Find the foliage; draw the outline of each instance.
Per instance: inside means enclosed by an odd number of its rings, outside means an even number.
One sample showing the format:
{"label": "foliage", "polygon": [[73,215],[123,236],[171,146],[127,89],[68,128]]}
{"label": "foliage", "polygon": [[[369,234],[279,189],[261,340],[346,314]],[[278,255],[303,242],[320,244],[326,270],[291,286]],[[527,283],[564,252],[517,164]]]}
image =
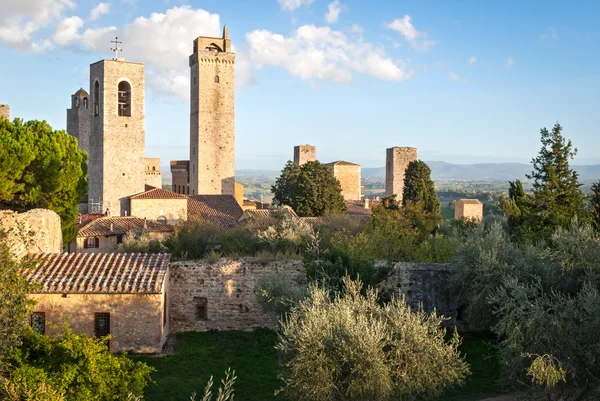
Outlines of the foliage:
{"label": "foliage", "polygon": [[21,338],[27,325],[27,318],[29,314],[32,303],[26,296],[31,287],[19,272],[23,269],[29,268],[32,266],[25,261],[15,260],[11,254],[11,249],[7,240],[7,234],[0,230],[0,377],[9,367],[9,360],[18,349],[21,343]]}
{"label": "foliage", "polygon": [[271,270],[262,275],[258,280],[256,285],[258,302],[265,313],[273,313],[280,317],[283,316],[302,299],[306,296],[306,287],[304,283],[300,283],[291,276],[289,272],[283,271]]}
{"label": "foliage", "polygon": [[599,182],[593,183],[591,187],[592,193],[590,198],[591,212],[591,221],[594,228],[598,231],[600,231],[600,180]]}
{"label": "foliage", "polygon": [[[221,384],[217,391],[217,396],[216,401],[233,401],[234,397],[234,391],[233,387],[237,378],[235,375],[235,371],[228,369],[225,373],[226,375],[224,379],[222,379]],[[205,388],[203,396],[201,401],[212,401],[213,399],[212,389],[213,385],[213,377],[211,376]],[[190,401],[196,401],[196,394],[194,393],[190,399]]]}
{"label": "foliage", "polygon": [[114,355],[109,352],[105,342],[108,338],[90,338],[83,335],[77,335],[65,327],[63,336],[51,337],[38,334],[30,330],[23,338],[23,344],[19,352],[13,359],[14,368],[10,373],[9,379],[10,387],[19,394],[37,388],[44,387],[63,397],[65,401],[96,401],[123,400],[127,398],[128,394],[141,395],[149,382],[152,369],[144,363],[134,362],[125,356]]}
{"label": "foliage", "polygon": [[542,146],[538,155],[532,159],[533,169],[532,173],[526,176],[533,181],[532,196],[525,194],[519,181],[510,184],[511,188],[508,200],[501,199],[500,206],[508,217],[513,234],[521,241],[532,242],[541,239],[547,239],[557,227],[566,227],[575,216],[582,218],[586,215],[584,197],[578,178],[578,173],[569,167],[569,162],[577,154],[577,149],[573,148],[570,140],[566,140],[562,135],[562,127],[557,122],[551,132],[544,128],[540,130]]}
{"label": "foliage", "polygon": [[416,160],[410,162],[406,170],[404,182],[403,197],[402,202],[405,207],[409,202],[414,204],[421,203],[424,210],[433,215],[439,215],[441,220],[440,202],[437,195],[434,183],[430,177],[431,171],[427,164],[420,160]]}
{"label": "foliage", "polygon": [[334,176],[329,166],[322,164],[317,161],[309,162],[299,166],[289,160],[271,189],[274,195],[274,201],[282,205],[291,206],[298,215],[305,217],[321,216],[343,212],[346,208],[341,191],[341,186],[339,182]]}
{"label": "foliage", "polygon": [[228,256],[236,255],[255,255],[259,250],[263,249],[263,244],[260,243],[252,226],[247,225],[245,226],[237,226],[225,233],[221,239],[221,249],[224,254]]}
{"label": "foliage", "polygon": [[200,259],[213,249],[220,243],[223,233],[222,227],[200,220],[187,220],[189,221],[179,223],[174,229],[173,234],[162,243],[172,254],[174,259],[182,260],[193,259]]}
{"label": "foliage", "polygon": [[258,241],[266,246],[272,252],[282,251],[283,252],[289,251],[294,252],[298,252],[305,247],[308,238],[312,232],[311,227],[288,213],[284,213],[271,225],[264,230],[259,231],[257,234]]}
{"label": "foliage", "polygon": [[160,241],[150,239],[150,232],[146,229],[140,229],[136,230],[129,230],[123,237],[122,243],[117,246],[118,252],[129,253],[159,253],[164,252],[165,249]]}
{"label": "foliage", "polygon": [[0,122],[0,191],[0,207],[21,211],[37,208],[47,208],[60,214],[65,243],[71,242],[76,237],[76,231],[72,229],[78,213],[78,203],[87,192],[88,188],[86,176],[87,172],[87,153],[78,149],[77,139],[63,131],[55,131],[48,123],[35,120],[26,122],[16,118],[12,123],[3,118]]}
{"label": "foliage", "polygon": [[462,383],[468,374],[468,367],[457,351],[460,341],[456,331],[448,343],[444,341],[445,331],[440,325],[443,318],[421,311],[413,312],[403,300],[395,300],[384,306],[378,304],[376,291],[369,289],[361,295],[362,283],[345,278],[345,293],[338,293],[332,301],[325,289],[313,286],[307,299],[301,302],[291,313],[282,330],[277,348],[283,353],[285,370],[282,377],[287,393],[295,399],[304,400],[383,400],[391,398],[409,400],[428,397],[438,394],[446,387]]}

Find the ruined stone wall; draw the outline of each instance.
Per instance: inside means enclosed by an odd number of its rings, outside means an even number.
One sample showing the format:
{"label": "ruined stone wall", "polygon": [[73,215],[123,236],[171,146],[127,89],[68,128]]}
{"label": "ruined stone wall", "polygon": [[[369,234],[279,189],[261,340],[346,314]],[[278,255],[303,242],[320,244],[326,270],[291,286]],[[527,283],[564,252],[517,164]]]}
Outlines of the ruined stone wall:
{"label": "ruined stone wall", "polygon": [[316,146],[312,146],[307,144],[308,145],[299,145],[294,147],[294,163],[301,166],[307,162],[316,161]]}
{"label": "ruined stone wall", "polygon": [[361,200],[361,169],[360,165],[342,165],[333,165],[333,173],[336,179],[341,183],[342,193],[344,200]]}
{"label": "ruined stone wall", "polygon": [[[260,327],[277,328],[278,317],[263,313],[257,301],[256,286],[260,277],[268,271],[285,271],[301,280],[305,280],[305,272],[301,261],[287,260],[276,261],[264,265],[250,257],[237,260],[222,259],[212,264],[207,261],[176,262],[171,265],[170,296],[170,326],[172,332],[218,330],[249,330]],[[206,320],[202,316],[200,310],[204,304],[206,309]]]}
{"label": "ruined stone wall", "polygon": [[0,104],[0,117],[3,117],[7,119],[10,119],[10,109],[9,105],[4,104]]}
{"label": "ruined stone wall", "polygon": [[30,297],[37,302],[32,312],[45,312],[46,334],[51,335],[59,334],[65,321],[76,334],[94,335],[94,319],[95,313],[110,313],[110,332],[112,337],[110,341],[110,351],[115,352],[129,350],[142,353],[155,353],[160,352],[168,334],[168,317],[164,321],[164,294],[64,294],[31,294]]}
{"label": "ruined stone wall", "polygon": [[56,213],[47,209],[33,209],[24,213],[19,213],[8,210],[0,210],[0,230],[7,232],[11,251],[14,255],[19,257],[29,253],[56,253],[62,251],[62,234],[60,216]]}
{"label": "ruined stone wall", "polygon": [[198,39],[195,43],[194,53],[190,57],[191,90],[190,135],[190,195],[221,194],[227,194],[234,195],[235,171],[234,159],[235,147],[234,106],[234,74],[235,54],[224,51],[205,51],[204,45],[206,41]]}
{"label": "ruined stone wall", "polygon": [[169,224],[176,224],[180,219],[187,220],[187,199],[131,199],[131,215],[137,217],[144,218],[155,221],[161,216],[166,217]]}
{"label": "ruined stone wall", "polygon": [[[144,101],[144,64],[127,62],[120,60],[103,60],[90,65],[90,78],[92,113],[92,134],[90,140],[89,168],[88,172],[89,184],[89,200],[95,202],[102,200],[102,211],[109,209],[110,216],[130,215],[128,196],[144,191],[144,146],[145,142]],[[131,116],[118,116],[118,86],[121,81],[127,81],[131,87]],[[99,82],[98,103],[96,106],[95,81]]]}
{"label": "ruined stone wall", "polygon": [[397,195],[397,200],[401,202],[402,201],[404,185],[405,171],[411,161],[417,160],[417,149],[409,147],[395,147],[386,149],[386,190],[385,195],[388,196]]}

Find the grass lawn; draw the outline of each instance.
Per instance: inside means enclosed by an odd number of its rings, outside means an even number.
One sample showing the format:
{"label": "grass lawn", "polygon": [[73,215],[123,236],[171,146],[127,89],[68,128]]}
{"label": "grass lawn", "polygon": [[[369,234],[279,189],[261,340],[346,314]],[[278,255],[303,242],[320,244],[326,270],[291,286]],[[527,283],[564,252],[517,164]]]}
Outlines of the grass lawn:
{"label": "grass lawn", "polygon": [[[178,344],[175,355],[166,357],[140,356],[134,359],[146,362],[157,370],[151,375],[156,384],[147,387],[145,401],[186,401],[194,391],[200,395],[197,399],[201,399],[201,394],[210,376],[214,376],[215,383],[219,383],[228,367],[236,371],[235,399],[239,401],[267,401],[271,400],[286,401],[282,395],[275,397],[274,392],[282,386],[277,377],[278,369],[276,352],[274,348],[277,341],[276,333],[266,330],[258,330],[254,332],[191,332],[178,334]],[[500,393],[495,381],[499,374],[499,364],[491,345],[493,339],[486,337],[471,337],[464,340],[461,349],[471,367],[472,376],[464,387],[449,391],[435,401],[477,401]]]}

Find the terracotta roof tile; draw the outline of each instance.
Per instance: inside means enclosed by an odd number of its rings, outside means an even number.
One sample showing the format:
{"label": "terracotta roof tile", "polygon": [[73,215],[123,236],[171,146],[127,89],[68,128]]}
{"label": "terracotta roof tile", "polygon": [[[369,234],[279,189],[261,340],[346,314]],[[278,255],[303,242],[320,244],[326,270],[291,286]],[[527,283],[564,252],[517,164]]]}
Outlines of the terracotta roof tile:
{"label": "terracotta roof tile", "polygon": [[170,261],[170,254],[155,254],[95,253],[59,253],[55,254],[35,254],[31,256],[34,268],[27,269],[22,272],[24,276],[30,283],[40,285],[34,293],[87,293],[156,294],[161,293]]}
{"label": "terracotta roof tile", "polygon": [[[130,196],[130,199],[186,199],[187,196],[170,191],[159,188],[155,188],[146,185],[146,191]],[[151,189],[147,188],[150,187]]]}
{"label": "terracotta roof tile", "polygon": [[272,218],[274,213],[279,213],[284,212],[293,218],[299,218],[293,209],[288,207],[276,209],[252,209],[244,211],[242,216],[240,217],[239,221],[248,221],[252,220],[254,221],[264,219]]}
{"label": "terracotta roof tile", "polygon": [[173,226],[151,220],[146,220],[142,218],[129,216],[125,217],[111,216],[105,216],[94,220],[80,229],[77,235],[78,237],[82,237],[116,235],[122,235],[131,230],[138,229],[143,229],[145,225],[147,230],[150,232],[173,232]]}
{"label": "terracotta roof tile", "polygon": [[232,195],[196,195],[188,197],[188,220],[197,219],[215,224],[221,227],[227,228],[234,227],[244,212],[236,200]]}
{"label": "terracotta roof tile", "polygon": [[337,160],[339,161],[330,162],[325,164],[331,166],[337,165],[340,166],[360,166],[361,165],[353,163],[341,160]]}
{"label": "terracotta roof tile", "polygon": [[100,213],[89,213],[91,214],[87,214],[79,215],[74,225],[78,228],[84,227],[93,221],[100,218],[105,217],[105,215]]}

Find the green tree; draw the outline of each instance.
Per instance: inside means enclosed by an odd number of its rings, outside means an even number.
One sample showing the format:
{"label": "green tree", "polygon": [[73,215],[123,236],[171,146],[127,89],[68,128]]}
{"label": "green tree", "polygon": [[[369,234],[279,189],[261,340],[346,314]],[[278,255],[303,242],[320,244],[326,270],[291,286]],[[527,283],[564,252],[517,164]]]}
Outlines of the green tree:
{"label": "green tree", "polygon": [[305,217],[323,216],[330,214],[342,213],[346,208],[341,191],[341,186],[329,167],[316,161],[299,166],[289,160],[272,188],[274,199],[278,204],[291,206],[298,215]]}
{"label": "green tree", "polygon": [[532,197],[527,196],[517,182],[510,185],[513,192],[508,201],[501,200],[501,207],[508,217],[512,232],[522,241],[533,241],[539,239],[548,239],[557,227],[567,227],[575,216],[582,218],[586,215],[584,194],[581,189],[577,172],[570,168],[569,162],[577,154],[577,149],[573,148],[571,141],[563,138],[561,125],[556,123],[551,132],[544,128],[540,130],[542,147],[537,157],[532,159],[533,171],[526,176],[533,181]]}
{"label": "green tree", "polygon": [[411,202],[415,204],[420,202],[426,211],[433,215],[439,215],[441,220],[440,202],[438,198],[434,183],[431,179],[431,170],[427,164],[420,160],[411,161],[406,169],[405,176],[403,194],[403,206],[406,206],[407,202]]}
{"label": "green tree", "polygon": [[600,231],[600,181],[591,185],[592,194],[590,198],[591,212],[591,221],[593,226],[596,230]]}
{"label": "green tree", "polygon": [[446,330],[441,325],[443,318],[420,310],[413,312],[408,304],[402,299],[395,299],[383,306],[378,303],[377,292],[371,288],[362,293],[363,284],[346,278],[344,291],[331,298],[328,289],[312,286],[308,299],[302,300],[283,323],[278,346],[284,360],[284,371],[282,377],[285,384],[284,388],[293,399],[312,401],[381,400],[391,399],[412,400],[427,398],[440,393],[443,389],[463,382],[469,373],[467,365],[457,350],[460,340],[456,330],[449,341],[445,341]]}
{"label": "green tree", "polygon": [[70,242],[77,234],[73,228],[78,212],[78,203],[87,192],[87,153],[78,149],[77,139],[63,131],[55,131],[48,123],[34,120],[26,122],[16,118],[12,123],[4,118],[0,123],[0,207],[23,211],[35,208],[46,208],[54,211],[60,215],[64,242]]}

